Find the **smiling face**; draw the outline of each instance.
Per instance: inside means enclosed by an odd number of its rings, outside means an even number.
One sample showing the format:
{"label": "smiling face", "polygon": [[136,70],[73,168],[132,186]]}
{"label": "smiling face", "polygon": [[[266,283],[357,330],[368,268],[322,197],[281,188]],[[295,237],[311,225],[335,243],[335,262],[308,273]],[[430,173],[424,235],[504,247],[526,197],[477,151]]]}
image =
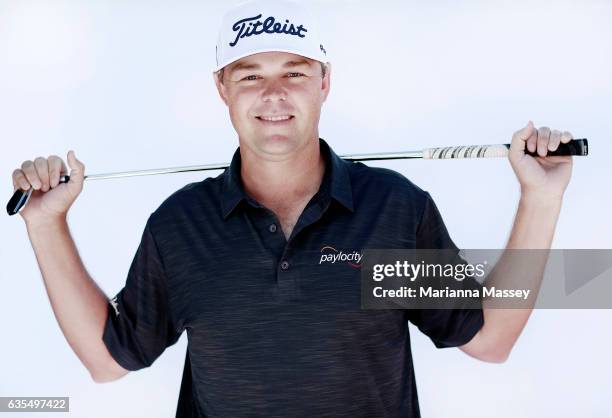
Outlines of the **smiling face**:
{"label": "smiling face", "polygon": [[300,149],[313,139],[318,139],[318,126],[322,104],[326,100],[330,85],[330,64],[322,77],[321,64],[317,61],[294,54],[282,52],[264,52],[247,56],[225,67],[222,82],[215,75],[215,82],[220,95],[228,107],[232,123],[240,138],[240,144],[263,158],[278,158]]}

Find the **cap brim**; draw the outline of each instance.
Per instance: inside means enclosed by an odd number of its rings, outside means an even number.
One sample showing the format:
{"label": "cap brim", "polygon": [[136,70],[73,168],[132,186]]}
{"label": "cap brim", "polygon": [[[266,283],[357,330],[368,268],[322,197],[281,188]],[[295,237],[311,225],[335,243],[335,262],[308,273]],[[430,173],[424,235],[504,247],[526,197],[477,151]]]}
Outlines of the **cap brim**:
{"label": "cap brim", "polygon": [[239,60],[245,57],[259,53],[268,52],[283,52],[295,54],[321,62],[326,63],[328,62],[325,55],[322,56],[318,54],[311,54],[303,51],[299,51],[280,48],[266,48],[258,50],[252,51],[235,57],[222,63],[214,68],[212,72],[216,72],[230,64]]}

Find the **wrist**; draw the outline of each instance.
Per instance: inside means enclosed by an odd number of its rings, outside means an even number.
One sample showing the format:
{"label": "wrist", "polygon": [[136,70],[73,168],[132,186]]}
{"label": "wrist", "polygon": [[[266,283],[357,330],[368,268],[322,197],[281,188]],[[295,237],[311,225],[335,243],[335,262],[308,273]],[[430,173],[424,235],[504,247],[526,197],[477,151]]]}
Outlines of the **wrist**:
{"label": "wrist", "polygon": [[66,214],[60,214],[56,215],[47,215],[43,217],[38,218],[29,220],[24,218],[27,230],[31,232],[35,232],[39,230],[44,230],[55,229],[63,226],[67,224],[67,219]]}
{"label": "wrist", "polygon": [[528,214],[530,218],[543,220],[545,219],[550,220],[554,219],[556,224],[556,220],[561,210],[562,204],[562,197],[546,195],[525,193],[521,195],[519,202],[519,211]]}
{"label": "wrist", "polygon": [[563,200],[563,192],[558,193],[552,192],[545,192],[525,189],[521,189],[520,199],[521,203],[527,204],[531,206],[560,206]]}

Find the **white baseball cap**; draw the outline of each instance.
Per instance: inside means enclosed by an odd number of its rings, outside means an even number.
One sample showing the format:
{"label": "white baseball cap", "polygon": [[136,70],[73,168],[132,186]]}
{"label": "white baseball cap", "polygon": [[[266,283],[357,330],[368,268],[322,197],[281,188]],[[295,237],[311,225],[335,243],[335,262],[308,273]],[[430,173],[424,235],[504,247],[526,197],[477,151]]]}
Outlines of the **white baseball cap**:
{"label": "white baseball cap", "polygon": [[320,38],[317,20],[304,3],[287,0],[252,0],[238,4],[224,15],[220,28],[216,48],[216,63],[215,72],[229,64],[242,58],[256,53],[273,51],[293,53],[325,63],[328,62],[326,51]]}

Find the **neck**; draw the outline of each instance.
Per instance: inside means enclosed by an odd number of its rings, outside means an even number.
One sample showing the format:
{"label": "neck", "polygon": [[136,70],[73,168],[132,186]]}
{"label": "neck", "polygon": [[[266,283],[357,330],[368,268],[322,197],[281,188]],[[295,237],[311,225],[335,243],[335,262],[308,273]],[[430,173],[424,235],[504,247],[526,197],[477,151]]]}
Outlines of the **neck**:
{"label": "neck", "polygon": [[241,147],[241,173],[242,181],[245,191],[260,203],[267,207],[286,206],[288,203],[310,198],[317,192],[321,184],[325,168],[325,161],[320,152],[319,139],[307,141],[304,146],[282,160],[278,161],[265,160],[245,147]]}

